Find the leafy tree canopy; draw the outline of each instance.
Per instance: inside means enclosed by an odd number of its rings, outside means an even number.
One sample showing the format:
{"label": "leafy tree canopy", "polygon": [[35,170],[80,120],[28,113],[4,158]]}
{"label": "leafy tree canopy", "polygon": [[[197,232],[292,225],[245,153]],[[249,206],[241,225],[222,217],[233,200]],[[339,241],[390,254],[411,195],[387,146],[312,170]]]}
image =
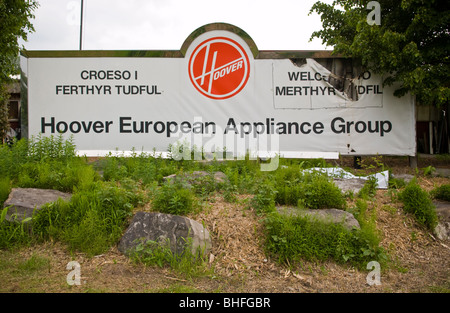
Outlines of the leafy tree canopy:
{"label": "leafy tree canopy", "polygon": [[34,18],[33,11],[37,8],[38,4],[35,0],[0,0],[0,83],[5,83],[10,79],[10,75],[18,74],[18,63],[17,61],[19,53],[19,39],[27,40],[27,33],[34,31],[33,25],[30,20]]}
{"label": "leafy tree canopy", "polygon": [[336,0],[331,5],[318,1],[311,7],[310,14],[314,12],[320,14],[323,29],[312,33],[311,38],[321,38],[323,43],[334,48],[334,52],[346,56],[360,59],[364,68],[378,74],[384,75],[385,79],[384,83],[390,85],[395,82],[401,83],[394,94],[399,97],[411,92],[422,103],[440,106],[448,102],[450,93],[449,87],[450,63],[449,56],[450,38],[450,2],[446,0],[379,0],[381,17],[381,24],[368,25],[367,17],[373,8],[367,9],[368,0]]}
{"label": "leafy tree canopy", "polygon": [[11,81],[11,75],[19,74],[19,39],[27,40],[27,33],[34,31],[33,24],[29,21],[35,16],[31,13],[37,8],[38,4],[35,0],[0,0],[0,142],[3,142],[6,137],[7,132],[9,128],[8,117],[8,103],[9,95],[7,87],[7,83]]}

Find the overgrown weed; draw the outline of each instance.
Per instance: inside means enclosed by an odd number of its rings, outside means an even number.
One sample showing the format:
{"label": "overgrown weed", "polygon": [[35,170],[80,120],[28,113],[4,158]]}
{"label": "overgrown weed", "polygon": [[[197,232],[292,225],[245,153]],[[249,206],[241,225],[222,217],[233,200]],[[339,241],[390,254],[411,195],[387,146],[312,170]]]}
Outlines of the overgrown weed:
{"label": "overgrown weed", "polygon": [[340,224],[328,223],[305,216],[286,216],[276,213],[267,216],[266,221],[266,241],[265,245],[267,252],[275,256],[279,263],[291,263],[299,262],[303,259],[314,261],[326,261],[331,259],[338,263],[349,263],[361,268],[365,266],[369,261],[376,260],[383,261],[386,257],[384,250],[380,247],[370,231],[360,230],[349,230]]}
{"label": "overgrown weed", "polygon": [[180,254],[174,253],[170,248],[170,241],[158,242],[150,240],[144,241],[139,243],[131,254],[131,257],[135,262],[151,266],[168,267],[177,273],[181,274],[185,277],[190,279],[196,277],[203,276],[212,271],[208,267],[208,263],[204,253],[200,249],[195,252],[192,251],[192,238],[187,238],[182,242],[183,250]]}
{"label": "overgrown weed", "polygon": [[[17,225],[2,223],[0,230],[2,237],[2,247],[7,247],[14,242],[18,244],[51,239],[65,242],[71,250],[84,252],[90,256],[102,253],[117,243],[126,226],[134,208],[151,199],[152,209],[166,213],[184,215],[192,213],[201,208],[200,202],[212,197],[214,193],[221,192],[226,201],[234,202],[239,194],[249,193],[254,195],[250,203],[257,213],[266,217],[267,237],[267,251],[276,255],[281,260],[295,260],[301,257],[320,260],[331,258],[339,262],[350,262],[358,265],[369,258],[381,258],[383,253],[378,246],[379,241],[374,230],[373,217],[367,215],[367,202],[357,200],[355,208],[348,208],[354,211],[362,226],[360,231],[349,231],[341,227],[303,218],[289,218],[276,215],[276,205],[285,205],[313,209],[333,208],[346,209],[346,198],[338,188],[325,174],[302,171],[312,167],[330,167],[324,160],[297,160],[281,159],[279,168],[272,172],[261,172],[259,160],[251,160],[247,154],[242,160],[197,162],[162,158],[153,154],[132,152],[131,156],[109,155],[91,164],[84,158],[76,156],[74,143],[70,140],[65,141],[61,137],[43,137],[39,136],[28,141],[23,140],[15,142],[12,147],[0,146],[0,168],[4,179],[0,181],[0,197],[5,198],[12,186],[58,189],[74,193],[70,201],[59,201],[45,205],[33,218],[33,231],[30,235]],[[211,175],[196,179],[196,183],[187,183],[182,180],[171,182],[165,181],[164,177],[174,174],[186,175],[199,170],[211,173],[222,171],[227,177],[226,182],[218,184]],[[152,251],[146,262],[158,257],[157,266],[164,263],[185,262],[177,258],[171,258],[164,249],[146,246],[143,251]],[[372,196],[374,187],[370,181],[366,188],[365,195]],[[186,259],[185,264],[192,263],[192,259]],[[359,194],[360,199],[367,199],[364,195]]]}
{"label": "overgrown weed", "polygon": [[413,215],[418,223],[426,227],[430,230],[434,230],[438,222],[438,217],[430,196],[427,191],[423,190],[417,183],[416,179],[413,179],[398,195],[404,206],[404,211]]}

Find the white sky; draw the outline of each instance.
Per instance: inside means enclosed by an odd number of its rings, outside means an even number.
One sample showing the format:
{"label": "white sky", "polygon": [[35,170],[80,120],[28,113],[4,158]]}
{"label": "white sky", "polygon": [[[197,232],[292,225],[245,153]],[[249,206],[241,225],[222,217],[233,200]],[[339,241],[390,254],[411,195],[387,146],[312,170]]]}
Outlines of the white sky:
{"label": "white sky", "polygon": [[[83,50],[179,50],[185,39],[198,27],[215,22],[225,22],[239,27],[249,34],[255,42],[259,50],[314,50],[331,49],[322,45],[319,39],[308,42],[312,32],[321,29],[320,17],[315,13],[308,16],[309,10],[317,0],[84,0]],[[79,50],[80,0],[38,0],[40,4],[33,21],[35,32],[29,35],[28,42],[22,43],[27,50]],[[321,0],[331,4],[331,0]]]}

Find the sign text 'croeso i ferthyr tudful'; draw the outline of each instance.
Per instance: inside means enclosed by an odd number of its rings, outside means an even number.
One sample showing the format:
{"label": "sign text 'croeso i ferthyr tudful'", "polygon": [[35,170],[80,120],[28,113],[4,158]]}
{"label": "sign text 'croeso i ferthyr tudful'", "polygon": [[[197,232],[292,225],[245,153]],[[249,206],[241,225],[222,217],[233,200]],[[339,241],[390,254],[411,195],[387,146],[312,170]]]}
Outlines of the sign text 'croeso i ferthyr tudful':
{"label": "sign text 'croeso i ferthyr tudful'", "polygon": [[[200,27],[187,38],[180,51],[22,51],[22,84],[28,90],[23,104],[22,125],[24,136],[41,135],[45,136],[62,134],[66,137],[72,136],[79,152],[91,156],[99,156],[114,152],[168,152],[169,147],[190,146],[204,152],[226,152],[233,157],[240,157],[248,152],[254,156],[301,157],[312,153],[324,157],[341,154],[356,155],[380,154],[397,155],[415,155],[414,99],[410,94],[397,99],[393,94],[394,86],[382,86],[382,78],[360,69],[355,64],[348,70],[348,59],[331,56],[330,51],[259,51],[250,37],[241,29],[229,24],[216,23]],[[347,68],[337,72],[335,67],[340,64]]]}

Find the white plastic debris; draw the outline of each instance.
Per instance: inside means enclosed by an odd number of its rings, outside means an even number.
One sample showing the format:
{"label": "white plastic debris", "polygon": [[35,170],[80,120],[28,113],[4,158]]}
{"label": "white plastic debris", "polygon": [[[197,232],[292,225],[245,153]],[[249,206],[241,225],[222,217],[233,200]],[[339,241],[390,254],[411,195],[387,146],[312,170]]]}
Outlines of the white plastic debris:
{"label": "white plastic debris", "polygon": [[316,167],[308,169],[303,171],[312,172],[317,172],[326,173],[330,177],[335,178],[348,179],[352,179],[356,178],[360,179],[367,180],[372,177],[375,177],[377,184],[377,189],[387,189],[389,180],[389,171],[385,171],[370,175],[366,176],[356,176],[349,172],[348,172],[341,168],[337,167],[329,168]]}

